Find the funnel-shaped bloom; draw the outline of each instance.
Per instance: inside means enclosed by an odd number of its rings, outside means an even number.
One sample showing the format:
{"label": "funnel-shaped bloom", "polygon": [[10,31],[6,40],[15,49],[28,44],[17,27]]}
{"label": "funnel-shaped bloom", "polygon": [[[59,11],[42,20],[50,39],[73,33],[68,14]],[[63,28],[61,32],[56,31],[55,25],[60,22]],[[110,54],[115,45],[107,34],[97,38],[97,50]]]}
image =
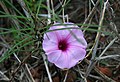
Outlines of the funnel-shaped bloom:
{"label": "funnel-shaped bloom", "polygon": [[[52,63],[53,63],[58,67],[62,69],[66,68],[68,69],[76,65],[80,60],[84,59],[84,58],[86,54],[86,50],[85,50],[87,46],[87,44],[86,40],[85,40],[82,32],[77,25],[75,25],[72,23],[65,23],[61,25],[58,23],[54,24],[56,25],[51,26],[49,30],[51,30],[51,31],[44,34],[44,39],[42,44],[43,48],[43,49],[45,52],[49,61]],[[65,29],[65,28],[69,28],[70,29]]]}

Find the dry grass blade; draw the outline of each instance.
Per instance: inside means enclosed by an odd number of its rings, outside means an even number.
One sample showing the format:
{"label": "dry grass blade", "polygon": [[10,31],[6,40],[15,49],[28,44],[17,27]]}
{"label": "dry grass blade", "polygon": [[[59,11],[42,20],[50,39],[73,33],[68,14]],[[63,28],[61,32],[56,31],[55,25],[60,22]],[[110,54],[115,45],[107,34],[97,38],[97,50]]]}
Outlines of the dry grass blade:
{"label": "dry grass blade", "polygon": [[[86,78],[88,76],[95,64],[95,60],[94,60],[96,56],[97,49],[100,37],[100,32],[97,32],[97,34],[95,40],[94,47],[92,55],[91,61],[87,69],[85,76]],[[99,24],[99,26],[98,30],[101,30],[101,28],[104,17],[106,6],[108,2],[108,0],[104,3],[104,6],[101,17]]]}
{"label": "dry grass blade", "polygon": [[51,76],[50,72],[49,71],[48,64],[47,66],[46,58],[45,54],[42,54],[43,59],[45,66],[48,76],[50,82],[53,82]]}
{"label": "dry grass blade", "polygon": [[1,70],[0,72],[0,82],[2,80],[9,81],[9,79]]}
{"label": "dry grass blade", "polygon": [[26,17],[31,18],[30,14],[29,13],[23,0],[17,0],[20,5],[22,8],[26,16]]}
{"label": "dry grass blade", "polygon": [[113,58],[120,57],[120,55],[107,55],[109,56],[104,56],[96,58],[97,61],[103,59],[109,58]]}
{"label": "dry grass blade", "polygon": [[27,64],[25,64],[25,66],[27,73],[29,81],[30,82],[35,82],[35,81],[30,71],[30,69],[29,69]]}
{"label": "dry grass blade", "polygon": [[51,15],[50,10],[51,12],[50,5],[50,0],[47,0],[47,4],[48,14],[48,22],[46,23],[50,24],[51,22]]}
{"label": "dry grass blade", "polygon": [[[98,68],[94,67],[94,70],[104,79],[106,80],[104,81],[111,82],[115,82],[115,81],[107,76],[101,72]],[[89,62],[86,58],[85,61],[87,64],[90,64],[90,60]]]}
{"label": "dry grass blade", "polygon": [[109,44],[103,51],[100,55],[99,57],[101,57],[106,51],[115,41],[115,39],[116,41],[118,37],[115,37]]}
{"label": "dry grass blade", "polygon": [[89,15],[88,16],[85,20],[82,26],[80,27],[83,28],[84,26],[89,20],[93,15],[95,11],[97,6],[98,6],[99,2],[99,0],[97,0],[96,4],[93,8]]}
{"label": "dry grass blade", "polygon": [[15,69],[11,75],[10,82],[12,82],[12,80],[13,80],[16,73],[18,72],[22,65],[24,65],[26,60],[31,56],[31,54],[27,56],[26,56],[16,69]]}
{"label": "dry grass blade", "polygon": [[68,69],[64,78],[63,82],[67,82],[66,81],[68,74]]}

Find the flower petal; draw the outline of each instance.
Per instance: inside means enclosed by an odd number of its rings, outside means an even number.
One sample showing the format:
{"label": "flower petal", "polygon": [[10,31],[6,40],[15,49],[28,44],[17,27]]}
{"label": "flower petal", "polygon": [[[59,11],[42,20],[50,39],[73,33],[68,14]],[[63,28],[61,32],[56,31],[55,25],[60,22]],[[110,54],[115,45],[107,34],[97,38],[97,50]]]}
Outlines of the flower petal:
{"label": "flower petal", "polygon": [[69,25],[65,26],[68,28],[72,27],[70,28],[73,28],[69,31],[73,32],[70,34],[75,33],[77,35],[83,36],[83,32],[81,31],[80,27],[79,27],[76,25],[72,23],[65,23]]}
{"label": "flower petal", "polygon": [[66,52],[62,52],[60,56],[56,61],[54,64],[58,67],[62,69],[68,68],[68,64],[69,66],[68,61],[69,61],[67,57],[67,53]]}
{"label": "flower petal", "polygon": [[[87,43],[85,39],[84,40],[83,32],[79,29],[72,29],[68,32],[70,32],[69,35],[68,37],[67,35],[68,43],[72,43],[70,42],[74,43],[72,45],[84,46],[82,47],[86,48],[87,47]],[[76,25],[67,25],[67,27],[80,28]],[[73,23],[69,23],[67,24],[71,24]]]}
{"label": "flower petal", "polygon": [[[58,46],[57,45],[59,44],[55,43],[58,41],[54,42],[56,41],[52,41],[56,39],[48,39],[46,35],[45,34],[44,39],[42,45],[43,49],[45,52],[49,52],[54,50],[58,50]],[[52,36],[52,38],[53,38],[53,37]]]}
{"label": "flower petal", "polygon": [[85,39],[83,38],[85,37],[78,37],[80,38],[72,36],[71,36],[68,41],[68,42],[70,45],[71,46],[79,46],[83,48],[86,48],[87,47],[87,43]]}
{"label": "flower petal", "polygon": [[46,32],[48,33],[44,34],[44,40],[42,41],[46,40],[44,41],[48,40],[55,43],[58,43],[59,39],[59,35],[57,33],[53,32]]}
{"label": "flower petal", "polygon": [[59,59],[62,54],[61,50],[54,50],[56,51],[52,51],[48,53],[46,53],[49,61],[52,63],[57,63],[55,62]]}
{"label": "flower petal", "polygon": [[[52,57],[56,60],[53,62],[57,67],[58,67],[62,69],[66,69],[65,68],[69,69],[77,64],[80,60],[84,59],[84,58],[86,54],[86,53],[85,49],[83,49],[79,47],[71,47],[70,50],[69,50],[66,52],[62,52],[61,55],[59,53],[58,57],[55,58],[55,56]],[[50,55],[49,54],[49,56],[50,56]]]}
{"label": "flower petal", "polygon": [[[60,36],[58,37],[62,39],[63,37],[64,39],[68,37],[68,36],[72,34],[69,32],[73,31],[74,33],[78,32],[76,33],[83,36],[83,34],[81,30],[78,30],[79,27],[78,26],[73,24],[74,23],[65,23],[60,25],[60,23],[56,23],[56,24],[53,25],[55,26],[50,27],[49,31],[50,30],[55,30],[51,32],[56,32],[56,34]],[[67,29],[68,27],[69,29]],[[57,25],[58,25],[58,26],[57,27]],[[66,28],[66,29],[65,30],[65,28]],[[70,28],[71,28],[72,29],[70,29]],[[77,29],[74,29],[75,28]]]}
{"label": "flower petal", "polygon": [[68,29],[63,29],[67,27],[64,26],[52,26],[52,28],[51,26],[49,30],[54,30],[50,32],[54,32],[58,35],[59,39],[66,38],[70,32],[69,31]]}
{"label": "flower petal", "polygon": [[68,62],[69,66],[68,64],[68,68],[70,68],[76,65],[79,61],[84,59],[86,54],[86,53],[85,49],[80,48],[76,47],[72,48],[71,49],[67,51],[68,55],[68,57],[67,57],[69,61]]}
{"label": "flower petal", "polygon": [[80,47],[72,46],[69,48],[69,53],[71,53],[72,58],[76,60],[80,60],[84,59],[86,54],[86,50]]}

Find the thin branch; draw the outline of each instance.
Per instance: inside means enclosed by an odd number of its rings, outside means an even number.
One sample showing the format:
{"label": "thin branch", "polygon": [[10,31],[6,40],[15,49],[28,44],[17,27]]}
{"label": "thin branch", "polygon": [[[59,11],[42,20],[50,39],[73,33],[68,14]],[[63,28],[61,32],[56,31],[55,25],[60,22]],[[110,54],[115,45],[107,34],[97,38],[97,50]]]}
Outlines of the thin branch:
{"label": "thin branch", "polygon": [[23,0],[17,0],[18,4],[19,3],[23,10],[26,16],[26,17],[31,18],[30,14],[29,13]]}
{"label": "thin branch", "polygon": [[[101,72],[98,68],[94,67],[94,70],[104,79],[108,82],[115,82],[115,81],[107,76]],[[86,59],[85,58],[85,62],[88,64],[90,64],[90,61]]]}
{"label": "thin branch", "polygon": [[53,82],[51,76],[51,74],[50,74],[48,66],[46,61],[46,57],[43,53],[42,55],[44,62],[45,66],[48,76],[50,82]]}
{"label": "thin branch", "polygon": [[[7,43],[1,35],[0,38],[5,44],[5,47],[9,48],[10,50],[11,48],[9,44],[7,44]],[[16,53],[13,53],[18,62],[21,63],[21,60],[17,57]]]}
{"label": "thin branch", "polygon": [[120,57],[120,55],[107,55],[109,56],[104,56],[100,57],[100,56],[96,58],[97,61],[100,60],[108,58],[113,58]]}
{"label": "thin branch", "polygon": [[65,22],[65,17],[64,8],[66,1],[67,0],[64,0],[64,4],[62,0],[62,2],[59,0],[60,3],[62,7],[62,16],[64,24]]}
{"label": "thin branch", "polygon": [[27,64],[25,64],[25,67],[29,75],[30,80],[28,81],[32,82],[36,82],[35,81],[29,69]]}
{"label": "thin branch", "polygon": [[[95,59],[98,45],[100,36],[100,33],[102,32],[98,31],[96,36],[93,50],[91,61],[87,69],[85,76],[86,78],[88,76],[95,64]],[[104,18],[105,11],[108,0],[104,3],[104,6],[101,17],[99,24],[99,26],[98,30],[101,30],[102,23]]]}
{"label": "thin branch", "polygon": [[94,16],[94,13],[96,9],[97,5],[98,7],[99,1],[99,0],[96,2],[96,4],[91,11],[86,19],[81,27],[82,29],[84,26],[88,21],[91,17],[93,14]]}
{"label": "thin branch", "polygon": [[55,13],[53,4],[53,0],[51,0],[52,11],[54,22],[55,23],[56,23],[55,20]]}
{"label": "thin branch", "polygon": [[30,54],[26,56],[19,65],[12,73],[11,75],[10,82],[12,82],[13,79],[15,75],[18,71],[22,65],[24,65],[26,60],[32,55]]}
{"label": "thin branch", "polygon": [[0,80],[9,81],[9,79],[1,70],[0,73]]}
{"label": "thin branch", "polygon": [[99,57],[101,57],[106,51],[115,41],[116,39],[117,41],[117,37],[115,37],[109,44],[103,51],[100,55]]}
{"label": "thin branch", "polygon": [[51,22],[51,15],[50,10],[51,12],[50,6],[50,2],[51,1],[47,0],[47,4],[48,14],[48,24],[52,23]]}
{"label": "thin branch", "polygon": [[65,77],[63,81],[64,82],[66,82],[68,74],[68,69],[65,76]]}

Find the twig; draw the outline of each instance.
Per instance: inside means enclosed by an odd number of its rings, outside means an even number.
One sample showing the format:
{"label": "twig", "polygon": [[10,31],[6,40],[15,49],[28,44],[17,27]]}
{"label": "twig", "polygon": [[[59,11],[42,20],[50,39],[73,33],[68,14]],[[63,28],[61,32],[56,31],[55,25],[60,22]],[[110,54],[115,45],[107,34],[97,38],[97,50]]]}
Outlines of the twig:
{"label": "twig", "polygon": [[52,23],[51,22],[51,18],[50,7],[50,2],[51,1],[47,0],[47,4],[48,14],[48,24]]}
{"label": "twig", "polygon": [[31,18],[30,14],[29,13],[23,0],[17,0],[20,5],[22,8],[27,18]]}
{"label": "twig", "polygon": [[107,82],[117,82],[115,81],[104,74],[98,69],[95,67],[95,71],[101,75],[103,79],[104,78]]}
{"label": "twig", "polygon": [[[44,17],[48,17],[48,14],[38,14],[38,16]],[[68,15],[65,15],[64,17],[68,20]],[[63,17],[64,16],[62,15],[58,15],[59,17]]]}
{"label": "twig", "polygon": [[[9,11],[3,2],[1,0],[0,4],[5,12],[9,14],[11,13]],[[12,22],[17,28],[19,31],[19,22],[14,19],[12,19]],[[13,10],[13,14],[16,15],[14,11]]]}
{"label": "twig", "polygon": [[93,0],[91,0],[92,3],[95,7],[95,4]]}
{"label": "twig", "polygon": [[62,6],[63,10],[62,13],[63,17],[63,21],[65,24],[65,17],[64,19],[65,13],[64,8],[66,1],[67,0],[65,0]]}
{"label": "twig", "polygon": [[[93,50],[91,61],[87,69],[85,76],[86,78],[88,76],[92,69],[95,64],[95,58],[96,54],[99,41],[100,35],[101,32],[98,31],[96,36]],[[107,0],[104,4],[104,6],[101,17],[99,24],[99,26],[98,30],[101,30],[102,23],[104,18],[105,11],[107,2],[109,1]]]}
{"label": "twig", "polygon": [[50,74],[48,66],[46,61],[46,57],[43,53],[42,55],[44,62],[45,66],[48,76],[50,82],[52,82],[51,74]]}
{"label": "twig", "polygon": [[102,59],[111,58],[113,58],[120,57],[120,55],[107,55],[109,56],[104,56],[100,57],[100,56],[96,58],[94,58],[98,61]]}
{"label": "twig", "polygon": [[[62,7],[62,17],[63,15],[62,19],[63,17],[63,21],[65,24],[65,17],[64,8],[66,1],[67,0],[64,0],[64,3],[59,0],[60,3]],[[62,5],[62,3],[63,3],[63,4]]]}
{"label": "twig", "polygon": [[53,4],[53,0],[51,0],[52,11],[54,22],[55,23],[56,23],[55,20],[55,13]]}
{"label": "twig", "polygon": [[[98,68],[94,67],[94,70],[103,78],[108,82],[115,82],[115,81],[108,77],[99,70]],[[90,64],[90,61],[86,59],[85,58],[85,62],[88,64]]]}
{"label": "twig", "polygon": [[0,80],[9,81],[9,79],[1,70],[0,73]]}
{"label": "twig", "polygon": [[117,37],[115,37],[109,44],[103,51],[100,55],[99,57],[101,57],[106,51],[115,41],[116,39],[117,41]]}
{"label": "twig", "polygon": [[88,12],[87,4],[88,2],[86,0],[85,5],[85,10],[84,11],[85,15],[84,19],[88,18],[87,17],[87,12],[88,14],[87,10]]}
{"label": "twig", "polygon": [[[78,71],[82,79],[81,82],[87,82],[86,78],[83,76],[80,70],[80,68],[77,64],[78,70]],[[85,74],[85,73],[84,72],[84,74]]]}
{"label": "twig", "polygon": [[31,82],[35,82],[35,81],[29,69],[27,64],[25,64],[25,67],[29,75],[30,80],[28,81]]}
{"label": "twig", "polygon": [[86,19],[81,27],[82,29],[84,26],[88,21],[91,17],[93,14],[94,16],[94,13],[98,4],[99,4],[99,0],[96,2],[96,4],[91,11]]}
{"label": "twig", "polygon": [[69,19],[68,14],[63,17],[66,17],[68,23],[69,21]]}
{"label": "twig", "polygon": [[66,82],[68,74],[68,70],[67,69],[65,77],[63,81],[64,82]]}
{"label": "twig", "polygon": [[[1,35],[0,38],[6,45],[5,47],[9,48],[10,50],[11,48],[9,44],[7,44],[7,43],[2,37]],[[13,53],[15,57],[18,61],[20,63],[21,63],[20,59],[17,57],[16,53]]]}
{"label": "twig", "polygon": [[[95,75],[89,74],[89,78],[90,77],[100,80],[103,80],[103,78]],[[79,72],[80,76],[82,73],[84,76],[85,72],[81,71],[78,69],[73,69],[78,72]]]}
{"label": "twig", "polygon": [[19,65],[13,72],[11,75],[10,82],[12,82],[12,78],[13,79],[15,75],[18,71],[23,64],[24,66],[25,61],[32,55],[30,54],[28,55],[27,55]]}

